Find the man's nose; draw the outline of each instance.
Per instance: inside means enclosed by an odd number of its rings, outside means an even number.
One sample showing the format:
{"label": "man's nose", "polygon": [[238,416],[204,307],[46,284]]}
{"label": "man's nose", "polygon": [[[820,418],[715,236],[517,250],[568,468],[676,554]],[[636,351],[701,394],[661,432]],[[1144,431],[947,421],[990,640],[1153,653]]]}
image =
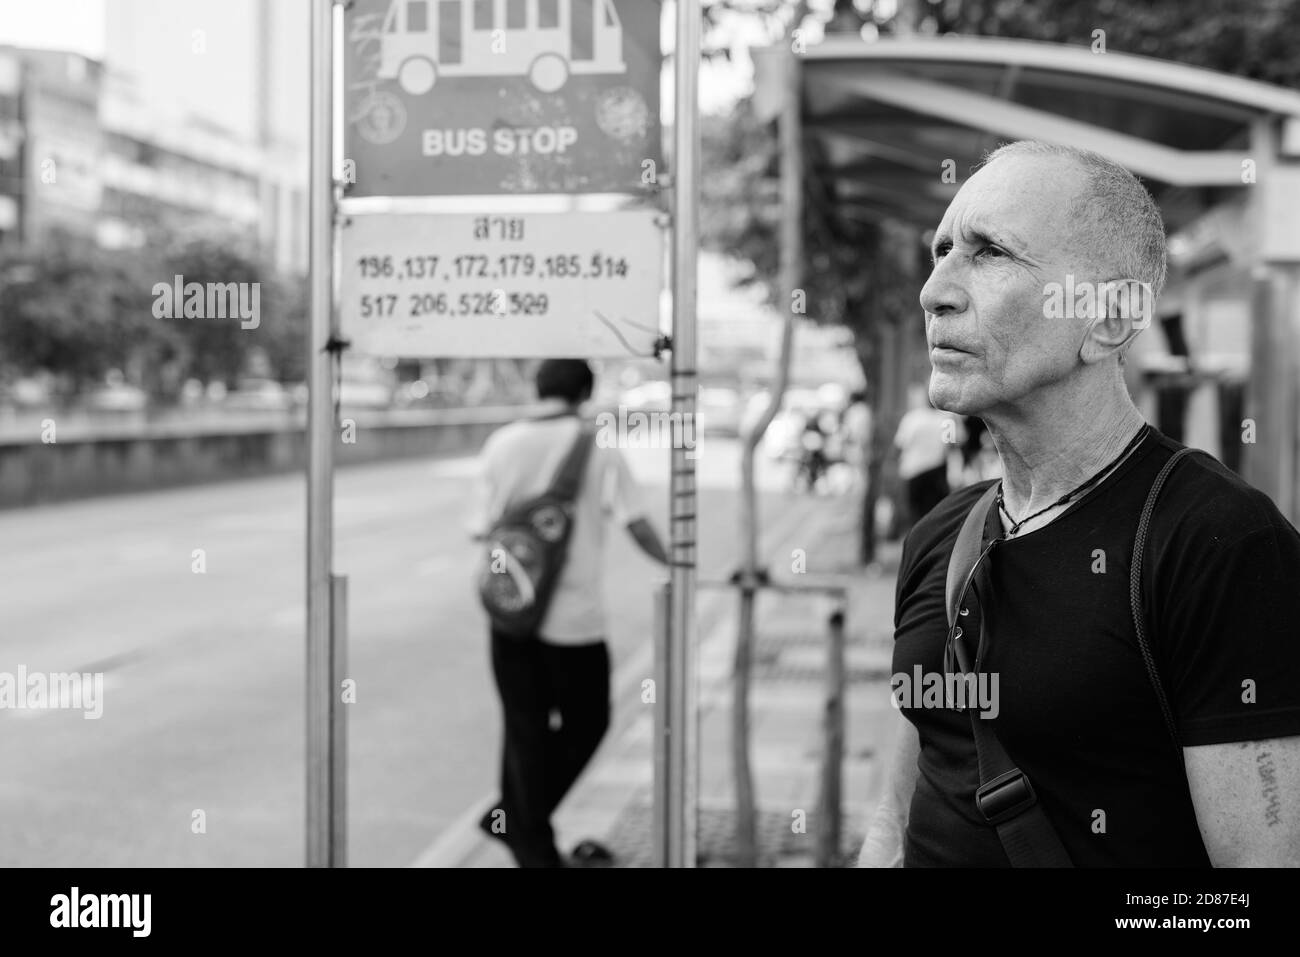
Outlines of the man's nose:
{"label": "man's nose", "polygon": [[920,294],[920,303],[925,312],[934,315],[960,314],[966,310],[968,301],[962,285],[955,274],[957,268],[952,264],[954,257],[948,256],[936,263]]}

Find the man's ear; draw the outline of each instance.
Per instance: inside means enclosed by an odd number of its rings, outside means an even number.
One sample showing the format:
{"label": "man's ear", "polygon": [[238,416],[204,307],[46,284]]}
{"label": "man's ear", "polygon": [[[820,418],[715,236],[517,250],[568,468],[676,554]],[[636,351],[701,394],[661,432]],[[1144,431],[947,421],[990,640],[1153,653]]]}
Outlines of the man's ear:
{"label": "man's ear", "polygon": [[1154,311],[1154,299],[1149,284],[1128,280],[1099,283],[1093,316],[1089,321],[1078,353],[1085,364],[1095,364],[1119,352],[1149,324]]}

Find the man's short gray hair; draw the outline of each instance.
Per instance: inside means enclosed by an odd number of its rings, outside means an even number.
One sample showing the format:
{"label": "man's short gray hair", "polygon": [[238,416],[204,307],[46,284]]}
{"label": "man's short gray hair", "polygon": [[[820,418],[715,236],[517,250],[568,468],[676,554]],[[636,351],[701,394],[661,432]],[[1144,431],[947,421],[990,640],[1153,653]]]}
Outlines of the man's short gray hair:
{"label": "man's short gray hair", "polygon": [[1148,191],[1135,176],[1121,165],[1100,154],[1084,149],[1031,140],[1021,140],[1004,145],[989,153],[979,166],[985,166],[1000,158],[1012,156],[1051,156],[1071,160],[1085,173],[1085,181],[1071,211],[1071,220],[1080,224],[1078,241],[1099,269],[1115,272],[1109,278],[1124,278],[1149,284],[1153,295],[1158,297],[1166,278],[1166,241],[1163,221],[1158,207]]}

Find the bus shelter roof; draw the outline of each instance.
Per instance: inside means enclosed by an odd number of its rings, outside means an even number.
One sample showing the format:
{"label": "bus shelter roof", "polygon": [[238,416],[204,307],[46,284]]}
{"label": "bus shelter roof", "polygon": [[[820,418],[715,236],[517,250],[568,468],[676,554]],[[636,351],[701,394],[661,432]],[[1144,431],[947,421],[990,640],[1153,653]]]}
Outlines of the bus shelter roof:
{"label": "bus shelter roof", "polygon": [[[1160,203],[1171,232],[1191,221],[1244,186],[1243,163],[1259,146],[1260,121],[1276,123],[1270,139],[1280,156],[1300,157],[1300,92],[1172,62],[1117,52],[1093,52],[1088,47],[991,38],[957,37],[865,40],[833,35],[802,52],[799,89],[808,175],[821,179],[834,201],[833,215],[849,218],[892,218],[927,228],[934,226],[972,166],[999,143],[1019,139],[1037,139],[1089,148],[1113,158],[1142,178]],[[774,113],[782,83],[779,58],[770,50],[757,57],[756,104],[760,113]]]}

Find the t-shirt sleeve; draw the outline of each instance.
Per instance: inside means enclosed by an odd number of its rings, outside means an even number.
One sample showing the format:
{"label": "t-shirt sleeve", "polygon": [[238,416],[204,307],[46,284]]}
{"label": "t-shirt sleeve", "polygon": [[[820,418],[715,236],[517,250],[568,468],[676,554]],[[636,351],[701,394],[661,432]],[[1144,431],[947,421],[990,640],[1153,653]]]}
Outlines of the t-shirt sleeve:
{"label": "t-shirt sleeve", "polygon": [[623,454],[617,448],[601,449],[606,456],[605,483],[606,492],[605,503],[607,509],[621,526],[629,524],[648,515],[642,490],[635,478]]}
{"label": "t-shirt sleeve", "polygon": [[1223,525],[1183,545],[1171,544],[1156,576],[1158,598],[1154,596],[1157,661],[1183,745],[1192,746],[1300,735],[1300,535],[1271,504],[1242,511],[1236,535],[1225,534]]}
{"label": "t-shirt sleeve", "polygon": [[488,441],[477,459],[471,495],[464,523],[466,534],[475,539],[487,535],[496,516],[492,514],[495,497],[494,472],[491,466],[492,443]]}

